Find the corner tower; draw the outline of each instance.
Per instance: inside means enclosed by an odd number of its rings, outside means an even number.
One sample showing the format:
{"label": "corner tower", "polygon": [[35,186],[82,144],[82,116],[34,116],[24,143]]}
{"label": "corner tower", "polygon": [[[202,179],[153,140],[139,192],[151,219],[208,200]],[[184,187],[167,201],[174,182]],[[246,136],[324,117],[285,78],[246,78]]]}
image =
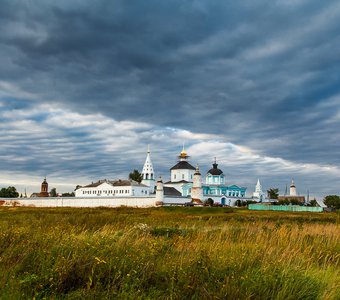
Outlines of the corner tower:
{"label": "corner tower", "polygon": [[191,191],[192,202],[201,203],[202,203],[203,199],[202,179],[201,176],[198,165],[194,174],[192,190]]}
{"label": "corner tower", "polygon": [[292,179],[290,187],[290,196],[297,196],[297,193],[295,184],[293,179]]}
{"label": "corner tower", "polygon": [[46,178],[45,178],[41,185],[41,190],[39,194],[39,197],[49,197],[48,188],[48,184],[46,180]]}
{"label": "corner tower", "polygon": [[153,192],[155,185],[155,181],[153,165],[151,159],[150,152],[150,148],[148,144],[148,146],[146,159],[145,161],[142,172],[142,181],[141,183],[150,187]]}

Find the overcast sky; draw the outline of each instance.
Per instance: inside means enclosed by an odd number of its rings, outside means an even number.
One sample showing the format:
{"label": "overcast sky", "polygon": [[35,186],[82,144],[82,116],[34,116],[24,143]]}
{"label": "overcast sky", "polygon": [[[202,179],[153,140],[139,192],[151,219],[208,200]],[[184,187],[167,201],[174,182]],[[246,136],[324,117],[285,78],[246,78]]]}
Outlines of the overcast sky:
{"label": "overcast sky", "polygon": [[277,186],[282,194],[293,177],[299,194],[305,195],[309,189],[311,195],[320,198],[329,194],[340,194],[340,1],[308,1],[302,0],[262,1],[190,0],[96,1],[0,0],[0,187],[15,185],[20,192],[26,187],[28,192],[38,191],[45,175],[51,187],[56,187],[59,192],[72,191],[75,186],[106,178],[111,179],[126,178],[132,169],[142,169],[148,144],[150,144],[156,176],[169,177],[169,168],[174,165],[184,142],[193,165],[199,165],[204,174],[210,168],[215,156],[229,183],[247,187],[248,196],[252,193],[258,177],[265,189]]}

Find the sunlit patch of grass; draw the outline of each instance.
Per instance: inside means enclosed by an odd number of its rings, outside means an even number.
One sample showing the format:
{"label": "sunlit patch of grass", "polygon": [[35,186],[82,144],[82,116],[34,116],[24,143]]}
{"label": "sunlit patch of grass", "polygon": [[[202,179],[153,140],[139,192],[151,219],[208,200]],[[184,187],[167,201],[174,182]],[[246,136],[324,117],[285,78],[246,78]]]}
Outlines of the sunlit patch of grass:
{"label": "sunlit patch of grass", "polygon": [[340,257],[339,214],[264,212],[218,208],[190,208],[167,207],[151,209],[120,208],[116,209],[74,209],[0,208],[0,299],[35,298],[98,299],[103,298],[212,299],[336,299],[340,293]]}

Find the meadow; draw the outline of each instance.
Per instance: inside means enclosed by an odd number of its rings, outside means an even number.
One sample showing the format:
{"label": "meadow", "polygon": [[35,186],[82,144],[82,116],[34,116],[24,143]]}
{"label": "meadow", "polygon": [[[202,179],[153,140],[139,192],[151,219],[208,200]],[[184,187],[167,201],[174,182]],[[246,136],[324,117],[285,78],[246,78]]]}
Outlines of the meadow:
{"label": "meadow", "polygon": [[0,299],[286,299],[340,299],[340,213],[301,213],[250,211],[245,209],[177,207],[152,208],[148,209],[120,208],[75,209],[67,208],[49,209],[14,207],[8,208],[0,207]]}

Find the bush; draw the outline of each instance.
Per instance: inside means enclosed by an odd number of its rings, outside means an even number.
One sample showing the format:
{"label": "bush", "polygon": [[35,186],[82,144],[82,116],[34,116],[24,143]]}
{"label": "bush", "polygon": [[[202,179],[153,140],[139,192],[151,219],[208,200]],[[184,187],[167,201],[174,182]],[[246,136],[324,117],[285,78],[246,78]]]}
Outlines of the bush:
{"label": "bush", "polygon": [[205,202],[204,204],[208,206],[213,206],[214,204],[214,200],[212,198],[208,198]]}
{"label": "bush", "polygon": [[327,205],[327,207],[335,209],[340,209],[340,197],[336,195],[329,195],[325,197],[324,200],[325,205]]}

